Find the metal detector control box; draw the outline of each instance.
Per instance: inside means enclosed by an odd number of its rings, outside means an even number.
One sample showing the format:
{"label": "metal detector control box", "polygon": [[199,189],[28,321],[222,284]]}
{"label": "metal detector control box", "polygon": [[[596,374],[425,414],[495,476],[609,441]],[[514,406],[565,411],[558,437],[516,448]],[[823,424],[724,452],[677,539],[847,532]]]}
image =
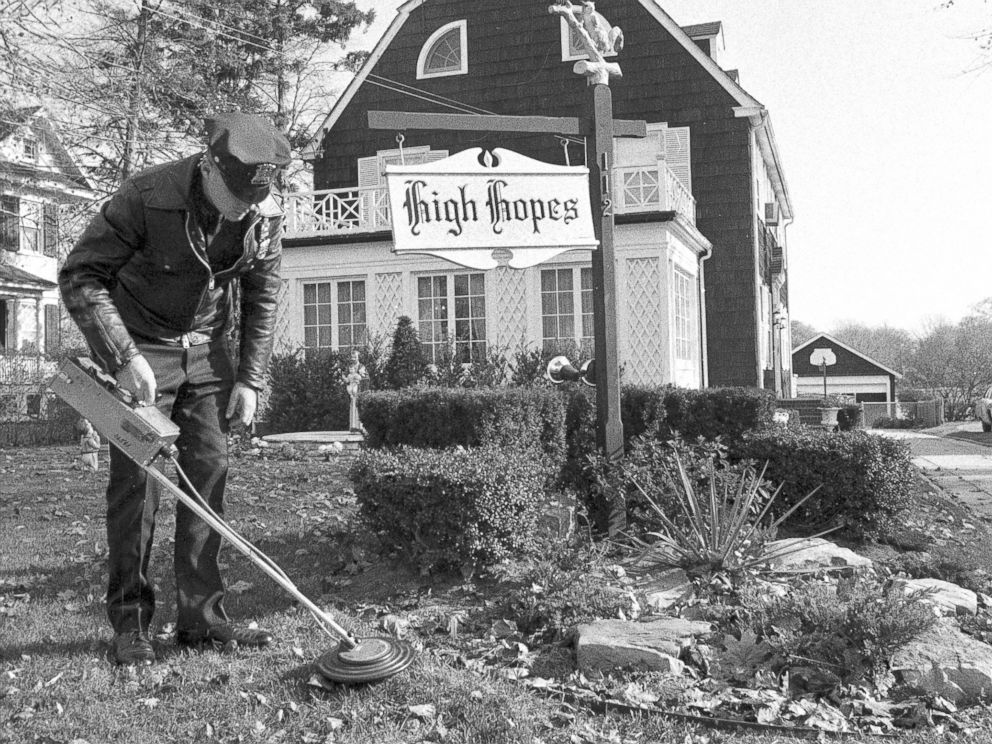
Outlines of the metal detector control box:
{"label": "metal detector control box", "polygon": [[131,394],[119,386],[115,379],[101,370],[95,362],[86,358],[77,358],[64,361],[48,384],[49,388],[82,416],[87,419],[102,436],[124,452],[128,457],[141,465],[147,465],[167,447],[171,446],[179,436],[179,427],[153,405],[135,405]]}

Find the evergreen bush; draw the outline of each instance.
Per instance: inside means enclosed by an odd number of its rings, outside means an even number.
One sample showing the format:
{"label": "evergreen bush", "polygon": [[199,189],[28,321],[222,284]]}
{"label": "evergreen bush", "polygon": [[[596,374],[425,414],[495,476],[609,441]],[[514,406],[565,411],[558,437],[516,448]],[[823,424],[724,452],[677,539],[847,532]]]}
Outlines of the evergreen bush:
{"label": "evergreen bush", "polygon": [[794,524],[820,525],[826,523],[839,523],[857,534],[876,534],[909,500],[915,473],[906,443],[859,431],[833,433],[811,427],[798,430],[780,429],[754,431],[739,439],[727,440],[729,460],[733,461],[752,460],[758,469],[766,462],[765,479],[783,487],[776,504],[780,508],[787,508],[817,487],[817,493],[789,521]]}
{"label": "evergreen bush", "polygon": [[362,520],[390,545],[426,569],[485,568],[511,556],[535,550],[539,543],[541,507],[545,499],[546,465],[539,453],[516,447],[485,446],[470,450],[458,449],[437,450],[402,447],[388,450],[364,450],[350,470]]}
{"label": "evergreen bush", "polygon": [[470,448],[488,444],[515,445],[522,449],[533,448],[546,454],[556,462],[562,462],[565,455],[564,420],[563,402],[557,391],[543,388],[418,388],[396,391],[369,392],[359,398],[359,413],[366,430],[366,447],[377,448],[402,445],[438,449],[455,446]]}
{"label": "evergreen bush", "polygon": [[351,351],[342,352],[327,350],[316,352],[301,349],[294,352],[273,354],[269,368],[269,389],[263,417],[270,433],[305,431],[344,430],[348,429],[350,400],[346,390],[346,377],[352,362]]}
{"label": "evergreen bush", "polygon": [[411,319],[407,316],[400,316],[394,333],[390,353],[384,368],[384,375],[389,388],[398,389],[414,386],[423,379],[428,371],[428,365],[421,342]]}

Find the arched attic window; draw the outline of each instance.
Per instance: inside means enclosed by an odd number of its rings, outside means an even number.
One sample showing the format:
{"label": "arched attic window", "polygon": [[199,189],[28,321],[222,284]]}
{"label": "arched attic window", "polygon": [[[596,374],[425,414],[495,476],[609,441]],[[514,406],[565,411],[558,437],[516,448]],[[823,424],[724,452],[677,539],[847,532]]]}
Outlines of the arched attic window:
{"label": "arched attic window", "polygon": [[467,34],[467,27],[465,19],[447,24],[433,33],[421,49],[417,65],[417,79],[421,79],[466,74],[468,69]]}

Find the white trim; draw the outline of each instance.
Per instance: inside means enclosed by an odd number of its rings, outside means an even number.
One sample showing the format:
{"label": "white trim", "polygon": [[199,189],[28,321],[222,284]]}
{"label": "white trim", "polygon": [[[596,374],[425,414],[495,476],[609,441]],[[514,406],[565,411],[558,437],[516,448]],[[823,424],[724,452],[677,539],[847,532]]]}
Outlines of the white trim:
{"label": "white trim", "polygon": [[[417,61],[416,76],[417,80],[461,75],[468,74],[467,21],[463,19],[446,24],[435,31],[427,40],[422,47]],[[459,31],[460,54],[459,65],[457,69],[434,72],[425,71],[428,56],[438,41],[455,29]]]}
{"label": "white trim", "polygon": [[792,354],[794,355],[808,346],[817,341],[824,339],[850,352],[883,370],[889,374],[893,375],[898,379],[902,379],[902,375],[868,356],[826,333],[820,333],[793,349]]}

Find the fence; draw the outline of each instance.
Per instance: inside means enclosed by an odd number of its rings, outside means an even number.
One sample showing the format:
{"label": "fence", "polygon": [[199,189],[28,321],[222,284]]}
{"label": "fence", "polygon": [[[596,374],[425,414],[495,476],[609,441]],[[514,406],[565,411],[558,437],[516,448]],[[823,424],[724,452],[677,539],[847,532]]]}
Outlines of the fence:
{"label": "fence", "polygon": [[75,440],[74,424],[78,416],[66,405],[45,389],[46,382],[56,369],[56,363],[41,355],[17,353],[2,353],[0,357],[0,447],[30,446],[44,444],[65,444]]}
{"label": "fence", "polygon": [[865,426],[870,427],[874,426],[875,422],[882,418],[912,419],[924,427],[932,427],[944,423],[944,409],[942,401],[936,400],[928,401],[863,403]]}

